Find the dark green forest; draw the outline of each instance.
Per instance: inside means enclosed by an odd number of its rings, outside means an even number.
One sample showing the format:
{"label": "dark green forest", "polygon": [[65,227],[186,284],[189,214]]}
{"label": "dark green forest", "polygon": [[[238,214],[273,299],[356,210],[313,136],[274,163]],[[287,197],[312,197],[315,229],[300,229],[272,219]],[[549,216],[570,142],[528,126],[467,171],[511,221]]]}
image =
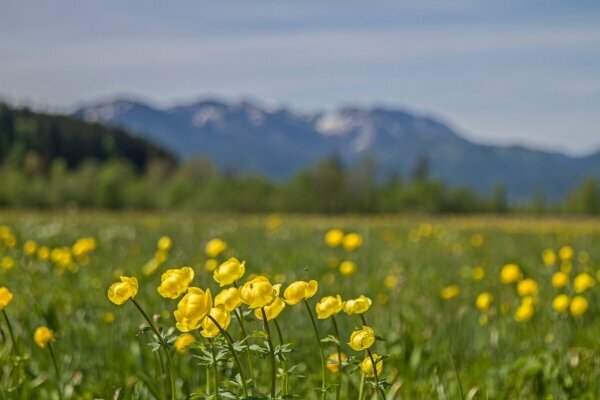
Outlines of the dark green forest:
{"label": "dark green forest", "polygon": [[366,157],[353,165],[345,165],[336,157],[324,160],[284,182],[272,182],[259,175],[241,175],[231,171],[219,171],[206,159],[192,159],[181,162],[168,152],[145,140],[131,135],[124,131],[63,116],[36,113],[26,109],[16,109],[0,104],[0,207],[46,208],[174,209],[247,212],[372,213],[414,212],[437,213],[504,213],[508,212],[586,214],[599,214],[600,198],[598,183],[593,178],[582,182],[560,202],[547,203],[543,193],[537,192],[529,202],[508,203],[506,190],[500,184],[488,195],[478,194],[466,187],[451,187],[429,177],[427,158],[421,157],[408,174],[389,177],[385,182],[378,181],[375,159]]}

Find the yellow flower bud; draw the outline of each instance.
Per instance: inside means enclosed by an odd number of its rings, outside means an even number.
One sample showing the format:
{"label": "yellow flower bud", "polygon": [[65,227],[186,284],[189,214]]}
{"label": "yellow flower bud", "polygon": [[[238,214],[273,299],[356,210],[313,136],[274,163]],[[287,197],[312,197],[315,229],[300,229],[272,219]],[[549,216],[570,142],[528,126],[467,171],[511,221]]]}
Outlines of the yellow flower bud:
{"label": "yellow flower bud", "polygon": [[188,266],[177,269],[170,269],[163,273],[161,277],[161,284],[157,290],[160,295],[165,298],[176,299],[187,290],[189,285],[194,277],[194,272],[192,268]]}
{"label": "yellow flower bud", "polygon": [[572,247],[570,246],[563,246],[559,251],[559,258],[564,261],[571,261],[574,255],[574,251]]}
{"label": "yellow flower bud", "polygon": [[556,312],[560,313],[565,312],[568,310],[570,302],[568,295],[564,294],[560,294],[554,298],[552,303],[552,307]]}
{"label": "yellow flower bud", "polygon": [[190,287],[187,293],[180,301],[174,314],[174,316],[177,322],[176,327],[182,332],[187,332],[199,328],[207,314],[210,312],[212,305],[212,297],[209,289],[204,291],[196,287]]}
{"label": "yellow flower bud", "polygon": [[313,297],[316,293],[318,289],[318,283],[314,280],[310,280],[309,282],[303,281],[298,281],[294,282],[287,287],[284,293],[284,299],[287,304],[293,305],[298,303],[303,300]]}
{"label": "yellow flower bud", "polygon": [[545,266],[551,266],[555,264],[557,260],[557,256],[555,252],[551,249],[547,249],[543,251],[542,256],[542,260]]}
{"label": "yellow flower bud", "polygon": [[34,340],[37,345],[41,348],[45,348],[49,343],[55,340],[55,336],[52,330],[45,326],[41,326],[36,329],[34,333]]}
{"label": "yellow flower bud", "polygon": [[344,305],[341,296],[337,295],[338,296],[328,296],[321,299],[316,305],[316,312],[319,319],[324,319],[328,318],[333,315],[339,313],[343,309]]}
{"label": "yellow flower bud", "polygon": [[332,248],[340,246],[342,243],[344,238],[344,234],[342,230],[338,229],[331,229],[326,233],[325,238],[325,242],[328,246]]}
{"label": "yellow flower bud", "polygon": [[344,305],[344,312],[349,315],[360,314],[364,313],[370,309],[372,303],[371,299],[363,295],[361,295],[355,299],[347,300]]}
{"label": "yellow flower bud", "polygon": [[138,282],[135,277],[131,277],[121,276],[120,278],[121,282],[118,282],[111,285],[108,290],[108,298],[114,303],[118,305],[125,303],[128,299],[133,298],[137,294],[138,288]]}
{"label": "yellow flower bud", "polygon": [[444,287],[440,292],[440,297],[445,300],[449,300],[455,297],[460,293],[460,289],[458,285],[449,285],[451,286]]}
{"label": "yellow flower bud", "polygon": [[[329,371],[333,373],[338,373],[340,369],[340,367],[339,356],[337,352],[334,352],[327,357],[326,366]],[[346,362],[348,358],[346,354],[342,352],[341,355],[341,360],[342,366]]]}
{"label": "yellow flower bud", "polygon": [[213,273],[213,279],[220,284],[221,287],[232,284],[233,283],[244,275],[245,271],[245,262],[240,263],[238,259],[232,257],[217,267],[217,268]]}
{"label": "yellow flower bud", "polygon": [[354,274],[356,272],[357,268],[357,264],[352,261],[347,260],[340,263],[339,268],[340,273],[344,276],[350,276]]}
{"label": "yellow flower bud", "polygon": [[38,259],[41,261],[45,261],[49,259],[50,253],[50,249],[46,246],[42,246],[38,249],[37,253]]}
{"label": "yellow flower bud", "polygon": [[519,295],[519,296],[523,297],[530,296],[537,294],[538,290],[538,285],[536,281],[532,279],[525,279],[517,283],[517,291]]}
{"label": "yellow flower bud", "polygon": [[38,247],[36,242],[32,240],[29,240],[24,243],[23,247],[23,251],[26,256],[31,256],[36,254],[37,250]]}
{"label": "yellow flower bud", "polygon": [[362,243],[363,243],[363,239],[361,235],[357,233],[350,233],[346,235],[345,236],[343,240],[343,246],[346,251],[353,251],[361,247]]}
{"label": "yellow flower bud", "polygon": [[570,306],[570,312],[572,316],[577,317],[581,316],[582,315],[587,311],[589,304],[587,299],[582,296],[575,296],[572,300]]}
{"label": "yellow flower bud", "polygon": [[362,329],[356,330],[352,332],[350,339],[348,343],[351,348],[356,351],[362,351],[367,349],[371,347],[375,341],[375,334],[372,328],[367,326],[363,326]]}
{"label": "yellow flower bud", "polygon": [[476,300],[476,308],[482,311],[487,311],[490,307],[492,303],[493,299],[493,297],[490,293],[486,292],[482,292],[484,293],[479,294]]}
{"label": "yellow flower bud", "polygon": [[561,288],[565,287],[568,283],[569,279],[569,276],[565,272],[559,271],[552,276],[552,286],[556,288]]}
{"label": "yellow flower bud", "polygon": [[208,241],[205,246],[205,252],[208,257],[213,258],[217,257],[220,254],[227,249],[227,243],[219,238],[215,238]]}
{"label": "yellow flower bud", "polygon": [[166,236],[161,236],[163,237],[160,237],[157,243],[157,249],[164,252],[168,252],[172,247],[172,241],[170,237]]}
{"label": "yellow flower bud", "polygon": [[595,281],[594,280],[589,274],[585,273],[581,273],[574,278],[573,285],[574,291],[577,293],[582,293],[594,286]]}
{"label": "yellow flower bud", "polygon": [[503,284],[507,284],[514,283],[518,281],[522,278],[522,274],[517,264],[505,264],[501,270],[500,275],[500,279]]}
{"label": "yellow flower bud", "polygon": [[533,305],[529,302],[523,302],[517,309],[515,312],[515,316],[514,317],[516,321],[521,322],[527,321],[531,319],[533,317],[534,311]]}
{"label": "yellow flower bud", "polygon": [[[360,368],[363,374],[367,377],[374,377],[373,362],[370,357],[367,356],[360,364]],[[377,375],[380,376],[382,372],[383,368],[383,358],[375,353],[371,353],[376,366]]]}
{"label": "yellow flower bud", "polygon": [[278,292],[267,278],[263,276],[257,276],[243,285],[240,290],[240,296],[243,302],[248,305],[251,309],[264,307],[272,303],[277,298]]}
{"label": "yellow flower bud", "polygon": [[[231,318],[230,314],[224,306],[220,305],[219,306],[213,307],[210,311],[210,316],[214,318],[224,331],[226,330],[231,322]],[[201,335],[205,337],[210,338],[214,337],[220,334],[220,331],[216,324],[209,318],[205,318],[202,323],[202,330],[200,331]]]}
{"label": "yellow flower bud", "polygon": [[204,266],[205,270],[209,272],[213,272],[219,265],[218,261],[216,259],[210,258],[205,261]]}
{"label": "yellow flower bud", "polygon": [[8,288],[4,287],[0,287],[0,310],[1,310],[5,309],[12,300],[14,295],[10,292]]}
{"label": "yellow flower bud", "polygon": [[231,287],[223,290],[215,296],[214,301],[214,306],[223,305],[230,313],[241,304],[241,301],[239,289],[234,287]]}
{"label": "yellow flower bud", "polygon": [[189,333],[182,333],[176,340],[174,344],[175,350],[181,354],[186,354],[188,351],[188,346],[194,342],[195,342],[195,339],[193,335]]}

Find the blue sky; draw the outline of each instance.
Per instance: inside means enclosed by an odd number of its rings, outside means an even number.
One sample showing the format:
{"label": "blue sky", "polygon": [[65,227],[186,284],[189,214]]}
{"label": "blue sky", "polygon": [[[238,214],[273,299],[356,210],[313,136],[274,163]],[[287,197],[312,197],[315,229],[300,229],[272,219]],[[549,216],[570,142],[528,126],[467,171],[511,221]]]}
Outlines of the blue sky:
{"label": "blue sky", "polygon": [[229,99],[252,96],[266,103],[287,105],[306,111],[350,105],[399,107],[443,118],[467,136],[486,143],[517,143],[583,155],[600,148],[600,1],[469,1],[465,0],[377,1],[183,1],[161,2],[113,0],[95,1],[61,1],[0,0],[0,96],[14,103],[67,112],[81,103],[125,95],[143,98],[162,106],[215,95]]}

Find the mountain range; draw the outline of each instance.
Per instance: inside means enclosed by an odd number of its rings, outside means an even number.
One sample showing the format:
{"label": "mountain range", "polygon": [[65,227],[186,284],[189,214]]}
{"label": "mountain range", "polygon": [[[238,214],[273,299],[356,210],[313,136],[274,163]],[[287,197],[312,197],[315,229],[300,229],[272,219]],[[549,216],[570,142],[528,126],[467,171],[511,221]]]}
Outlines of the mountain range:
{"label": "mountain range", "polygon": [[368,155],[375,158],[381,180],[392,175],[406,175],[421,158],[427,157],[431,176],[452,185],[466,185],[481,193],[489,193],[495,185],[503,184],[511,199],[524,199],[539,191],[549,199],[558,199],[588,176],[600,178],[600,152],[581,157],[515,146],[506,147],[474,143],[438,119],[401,110],[381,107],[367,108],[349,107],[330,112],[301,113],[285,107],[269,108],[250,101],[230,102],[209,99],[162,109],[140,101],[121,99],[88,105],[77,110],[73,116],[92,122],[97,122],[130,130],[166,148],[182,158],[197,156],[208,157],[221,169],[247,173],[257,172],[277,180],[288,178],[298,170],[309,167],[317,161],[335,155],[350,165]]}

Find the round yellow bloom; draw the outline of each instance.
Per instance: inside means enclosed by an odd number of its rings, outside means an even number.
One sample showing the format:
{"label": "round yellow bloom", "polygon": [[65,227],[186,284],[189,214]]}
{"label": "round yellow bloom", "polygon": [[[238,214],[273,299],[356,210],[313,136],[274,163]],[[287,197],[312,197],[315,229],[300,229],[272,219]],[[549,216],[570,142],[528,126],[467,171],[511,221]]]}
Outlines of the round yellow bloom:
{"label": "round yellow bloom", "polygon": [[[326,366],[329,371],[333,373],[338,373],[340,369],[339,355],[336,351],[328,356],[326,362]],[[348,358],[346,354],[342,352],[341,355],[341,359],[342,367],[345,362],[346,362]]]}
{"label": "round yellow bloom", "polygon": [[208,241],[205,246],[205,252],[207,256],[211,258],[215,258],[216,257],[227,249],[227,243],[221,239],[217,238],[215,238]]}
{"label": "round yellow bloom", "polygon": [[4,287],[0,287],[0,310],[1,310],[5,309],[12,300],[14,295],[10,292],[8,288]]}
{"label": "round yellow bloom", "polygon": [[160,237],[157,243],[157,249],[162,250],[160,251],[168,252],[172,247],[172,241],[170,237],[166,236],[161,236],[163,237]]}
{"label": "round yellow bloom", "polygon": [[92,237],[84,237],[77,240],[74,244],[71,249],[72,254],[76,257],[80,258],[84,257],[89,253],[96,249],[97,246],[96,239]]}
{"label": "round yellow bloom", "polygon": [[325,239],[324,237],[325,242],[328,246],[332,248],[340,246],[342,243],[344,238],[344,234],[342,230],[338,229],[330,229],[325,235]]}
{"label": "round yellow bloom", "polygon": [[534,309],[533,305],[529,302],[523,302],[517,309],[514,317],[516,321],[521,322],[527,321],[531,319],[532,318],[534,313]]}
{"label": "round yellow bloom", "polygon": [[257,276],[243,285],[240,290],[240,296],[243,302],[248,305],[251,309],[264,307],[272,303],[278,297],[278,291],[274,288],[269,279],[263,276]]}
{"label": "round yellow bloom", "polygon": [[358,351],[362,351],[367,349],[371,347],[375,341],[375,334],[372,328],[368,326],[363,326],[362,329],[353,331],[350,337],[348,344],[353,350]]}
{"label": "round yellow bloom", "polygon": [[552,286],[556,288],[563,288],[568,285],[569,277],[565,272],[559,271],[552,275]]}
{"label": "round yellow bloom", "polygon": [[545,266],[551,266],[555,264],[557,260],[557,256],[553,249],[547,249],[542,252],[542,260]]}
{"label": "round yellow bloom", "polygon": [[353,275],[356,271],[357,269],[357,265],[353,261],[349,261],[347,260],[340,263],[339,268],[341,274],[345,276],[349,276]]}
{"label": "round yellow bloom", "polygon": [[347,300],[344,305],[344,312],[349,315],[360,314],[364,313],[370,309],[372,303],[371,299],[363,295],[361,295],[355,299]]}
{"label": "round yellow bloom", "polygon": [[393,274],[388,274],[384,279],[384,285],[389,289],[394,289],[399,284],[399,280],[398,276]]}
{"label": "round yellow bloom", "polygon": [[102,318],[103,322],[109,324],[115,321],[115,314],[109,311],[104,313],[103,312]]}
{"label": "round yellow bloom", "polygon": [[213,279],[220,284],[221,287],[232,284],[233,283],[244,275],[245,271],[245,262],[240,263],[238,259],[232,257],[217,267],[217,268],[213,273]]}
{"label": "round yellow bloom", "polygon": [[[276,299],[270,304],[264,307],[265,314],[268,321],[273,320],[278,317],[280,313],[285,309],[286,303],[280,297],[276,297]],[[255,309],[254,313],[257,319],[263,320],[262,309]],[[274,286],[278,296],[280,290],[281,284],[278,284]]]}
{"label": "round yellow bloom", "polygon": [[194,272],[192,268],[188,266],[177,269],[170,269],[164,272],[161,277],[161,284],[157,290],[160,295],[165,298],[176,299],[187,290],[189,285],[194,277]]}
{"label": "round yellow bloom", "polygon": [[538,285],[536,281],[532,279],[525,279],[517,283],[517,291],[519,295],[519,296],[523,297],[530,296],[537,294],[538,290]]}
{"label": "round yellow bloom", "polygon": [[294,282],[288,286],[284,292],[283,296],[286,303],[293,305],[298,303],[303,300],[308,299],[314,296],[318,289],[318,283],[314,280],[310,280],[309,282],[303,281],[298,281]]}
{"label": "round yellow bloom", "polygon": [[570,312],[572,316],[577,317],[578,317],[584,314],[588,308],[589,304],[587,299],[582,296],[575,296],[572,300],[570,306]]}
{"label": "round yellow bloom", "polygon": [[36,242],[32,240],[28,240],[24,243],[23,247],[23,251],[26,256],[31,256],[36,254],[38,246]]}
{"label": "round yellow bloom", "polygon": [[574,255],[574,251],[572,247],[570,246],[563,246],[559,251],[559,258],[564,261],[571,261]]}
{"label": "round yellow bloom", "polygon": [[341,296],[337,295],[338,296],[328,296],[321,299],[316,305],[316,312],[319,319],[324,319],[328,318],[333,315],[339,313],[343,309],[344,305]]}
{"label": "round yellow bloom", "polygon": [[363,239],[361,235],[357,233],[350,233],[346,235],[345,234],[343,241],[343,246],[346,251],[353,251],[361,247],[362,243],[363,243]]}
{"label": "round yellow bloom", "polygon": [[50,249],[46,246],[42,246],[38,249],[37,254],[37,256],[40,261],[45,261],[49,259],[50,255]]}
{"label": "round yellow bloom", "polygon": [[219,265],[218,261],[216,259],[210,258],[205,261],[204,266],[205,270],[209,272],[213,272]]}
{"label": "round yellow bloom", "polygon": [[479,294],[477,298],[475,303],[477,308],[478,309],[482,311],[487,311],[490,307],[493,301],[493,297],[490,293],[486,292],[482,292],[484,293]]}
{"label": "round yellow bloom", "polygon": [[45,348],[49,343],[55,340],[55,336],[52,330],[45,326],[41,326],[36,329],[34,333],[34,340],[37,345],[41,348]]}
{"label": "round yellow bloom", "polygon": [[511,263],[512,264],[507,264],[503,266],[500,272],[500,279],[503,284],[509,284],[514,283],[522,279],[522,274],[517,264]]}
{"label": "round yellow bloom", "polygon": [[12,269],[13,268],[15,264],[15,260],[11,257],[9,256],[5,256],[0,259],[0,268],[6,270]]}
{"label": "round yellow bloom", "polygon": [[135,277],[131,277],[121,276],[120,278],[121,282],[118,282],[111,285],[108,290],[108,298],[114,303],[118,305],[125,303],[128,299],[133,298],[137,294],[138,288],[138,282]]}
{"label": "round yellow bloom", "polygon": [[214,301],[214,306],[223,305],[227,310],[227,311],[231,312],[239,306],[241,305],[241,300],[239,288],[231,287],[223,290],[215,296]]}
{"label": "round yellow bloom", "polygon": [[458,285],[449,285],[451,286],[444,287],[440,292],[440,297],[445,300],[449,300],[459,295],[460,289]]}
{"label": "round yellow bloom", "polygon": [[181,354],[187,354],[189,345],[195,342],[195,338],[192,334],[188,333],[182,333],[176,340],[174,344],[175,350]]}
{"label": "round yellow bloom", "polygon": [[567,311],[570,303],[570,299],[568,295],[564,294],[560,294],[554,298],[552,304],[552,308],[557,312],[561,313]]}
{"label": "round yellow bloom", "polygon": [[190,287],[185,295],[180,301],[174,314],[174,316],[177,322],[176,327],[182,332],[187,332],[199,328],[207,314],[210,312],[212,305],[212,298],[209,288],[205,291],[196,287]]}
{"label": "round yellow bloom", "polygon": [[[220,306],[213,307],[210,311],[210,316],[216,320],[223,330],[227,329],[231,321],[231,317],[229,312],[224,306],[220,305]],[[202,329],[200,332],[203,337],[211,338],[216,336],[220,334],[220,331],[216,324],[209,318],[204,318],[202,325]]]}
{"label": "round yellow bloom", "polygon": [[[360,368],[363,374],[367,377],[374,377],[373,362],[370,357],[367,356],[360,364]],[[375,361],[377,375],[380,376],[382,372],[383,368],[383,358],[376,353],[372,353],[373,360]]]}
{"label": "round yellow bloom", "polygon": [[574,291],[577,293],[582,293],[594,286],[595,281],[594,280],[589,274],[585,273],[581,273],[574,278],[573,285]]}
{"label": "round yellow bloom", "polygon": [[478,281],[482,280],[485,276],[485,270],[483,267],[479,266],[476,267],[472,269],[472,277],[473,279]]}

